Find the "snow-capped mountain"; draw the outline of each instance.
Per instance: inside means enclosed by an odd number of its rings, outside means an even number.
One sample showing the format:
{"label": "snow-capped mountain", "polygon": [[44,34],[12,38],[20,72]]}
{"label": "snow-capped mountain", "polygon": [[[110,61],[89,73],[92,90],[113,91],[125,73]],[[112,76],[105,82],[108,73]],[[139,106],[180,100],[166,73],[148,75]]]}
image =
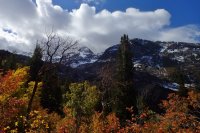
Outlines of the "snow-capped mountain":
{"label": "snow-capped mountain", "polygon": [[[134,74],[134,84],[137,89],[150,88],[159,88],[166,91],[178,91],[179,85],[173,81],[170,77],[173,71],[173,69],[180,68],[184,70],[185,78],[185,88],[193,88],[196,86],[200,86],[200,76],[199,78],[200,70],[200,44],[196,43],[173,42],[169,42],[151,41],[139,39],[130,39],[131,46],[131,50],[133,54],[133,64],[135,69]],[[70,60],[64,63],[60,70],[63,75],[66,75],[75,82],[87,80],[92,81],[99,80],[99,73],[105,65],[109,65],[108,69],[111,69],[115,74],[116,67],[115,63],[118,51],[119,44],[110,47],[106,49],[103,53],[98,55],[92,52],[89,48],[85,47],[80,47],[77,53],[72,53]],[[19,63],[27,64],[29,57],[15,54]],[[4,51],[0,51],[1,60],[3,60],[10,55],[12,55],[12,53]],[[55,63],[58,58],[55,58]]]}
{"label": "snow-capped mountain", "polygon": [[[169,42],[151,41],[140,39],[130,39],[132,54],[133,52],[133,64],[138,76],[136,76],[139,80],[148,79],[153,79],[154,83],[158,79],[159,85],[163,80],[168,78],[172,69],[180,67],[184,70],[187,76],[187,81],[185,84],[186,86],[190,86],[197,83],[200,84],[200,80],[197,79],[200,73],[199,66],[200,68],[200,44],[196,43],[173,42]],[[70,68],[68,75],[71,75],[72,78],[75,77],[75,80],[92,80],[98,77],[98,73],[105,64],[113,64],[110,66],[115,68],[114,63],[116,59],[119,46],[119,44],[110,47],[106,49],[103,53],[98,55],[92,52],[89,48],[85,47],[80,47],[75,55],[74,52],[69,60],[65,64],[72,67],[72,71]],[[165,88],[169,87],[173,90],[173,85],[169,84],[167,83],[163,83]],[[2,51],[2,60],[4,57],[3,55],[7,56],[5,52],[6,51]],[[149,74],[156,79],[150,78]],[[142,74],[141,73],[145,74],[140,78]],[[27,52],[26,55],[30,55]],[[56,62],[57,57],[54,61]]]}
{"label": "snow-capped mountain", "polygon": [[[148,62],[151,63],[153,63],[149,60],[153,60],[157,57],[166,57],[168,56],[171,60],[175,60],[179,62],[182,62],[194,60],[200,60],[200,44],[196,43],[192,43],[176,42],[158,42],[160,41],[155,42],[146,40],[138,39],[133,39],[132,41],[131,39],[131,44],[134,57],[134,60],[140,59],[147,59],[148,57]],[[106,49],[103,55],[99,57],[99,60],[105,60],[113,58],[115,58],[117,50],[119,46],[120,45],[115,45]],[[158,61],[156,58],[156,62]]]}
{"label": "snow-capped mountain", "polygon": [[[131,44],[131,48],[133,55],[133,61],[134,67],[137,72],[142,72],[147,73],[160,79],[167,79],[170,74],[170,70],[178,67],[182,67],[189,77],[193,78],[188,78],[186,84],[192,84],[195,79],[195,73],[199,71],[198,69],[200,65],[200,44],[196,43],[173,42],[169,42],[151,41],[139,39],[130,40]],[[90,77],[96,77],[98,72],[103,65],[109,63],[114,63],[117,56],[117,52],[119,47],[119,44],[112,46],[105,50],[100,56],[96,56],[92,51],[85,47],[80,49],[80,53],[72,59],[75,59],[72,65],[74,67],[82,72],[81,74],[87,77],[86,75],[90,74]],[[166,89],[166,85],[170,86],[171,90],[178,88],[172,85],[168,85],[172,83],[164,83]],[[191,73],[191,69],[193,70]]]}
{"label": "snow-capped mountain", "polygon": [[[134,59],[133,59],[135,68],[136,67],[143,67],[141,66],[150,67],[158,67],[156,68],[166,67],[167,65],[184,64],[195,64],[200,63],[200,44],[191,43],[175,42],[158,42],[160,41],[155,42],[146,40],[138,39],[132,39],[131,42],[132,50]],[[97,62],[104,62],[108,61],[115,60],[117,52],[119,45],[115,45],[105,50],[105,52],[99,57]]]}
{"label": "snow-capped mountain", "polygon": [[86,64],[94,63],[98,58],[98,55],[95,55],[89,48],[85,47],[82,47],[78,49],[78,53],[74,55],[70,58],[70,66],[74,68],[75,68],[81,65]]}

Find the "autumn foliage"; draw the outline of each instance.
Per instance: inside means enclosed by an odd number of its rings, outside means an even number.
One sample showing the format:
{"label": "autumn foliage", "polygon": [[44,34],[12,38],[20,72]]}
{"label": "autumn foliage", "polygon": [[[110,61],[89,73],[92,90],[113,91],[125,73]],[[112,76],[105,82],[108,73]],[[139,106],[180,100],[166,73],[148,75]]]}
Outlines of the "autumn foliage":
{"label": "autumn foliage", "polygon": [[157,114],[149,110],[147,110],[143,113],[138,116],[133,116],[131,120],[129,120],[126,126],[122,128],[121,132],[158,132],[162,133],[175,132],[179,132],[196,133],[200,132],[200,116],[199,112],[200,102],[200,93],[198,93],[194,91],[190,91],[188,94],[188,97],[181,97],[173,93],[174,94],[169,94],[168,99],[163,101],[161,105],[165,110],[165,114]]}
{"label": "autumn foliage", "polygon": [[16,117],[22,112],[23,112],[27,101],[21,97],[18,96],[17,93],[20,89],[23,83],[26,79],[27,73],[28,68],[26,67],[24,68],[22,68],[15,71],[8,71],[6,75],[2,76],[0,79],[0,117],[1,121],[0,122],[0,128],[4,128],[15,121]]}
{"label": "autumn foliage", "polygon": [[164,111],[161,115],[150,110],[146,107],[140,114],[134,114],[133,108],[126,108],[132,114],[131,119],[126,120],[126,122],[122,123],[115,113],[111,112],[107,115],[100,111],[95,110],[100,98],[100,93],[95,85],[90,85],[89,82],[77,83],[70,84],[69,91],[64,95],[67,101],[63,103],[63,115],[61,116],[54,112],[49,113],[48,110],[42,108],[40,104],[40,98],[41,82],[38,91],[35,96],[33,105],[33,109],[30,113],[30,118],[26,119],[27,102],[30,97],[30,93],[32,92],[34,81],[31,81],[26,88],[24,85],[28,78],[28,67],[20,68],[14,71],[8,71],[5,75],[1,75],[0,80],[0,132],[20,132],[36,133],[40,132],[45,133],[51,132],[64,133],[72,133],[76,132],[85,133],[128,133],[132,132],[157,133],[179,132],[194,133],[200,133],[200,93],[195,90],[190,90],[185,98],[174,93],[168,95],[168,99],[164,100],[160,105]]}
{"label": "autumn foliage", "polygon": [[[128,108],[126,109],[132,113],[132,118],[126,122],[125,126],[120,125],[120,120],[118,119],[114,113],[108,114],[110,115],[105,116],[101,113],[95,112],[90,118],[89,117],[87,122],[83,121],[78,129],[75,128],[75,124],[75,120],[72,116],[68,119],[64,118],[66,119],[63,122],[61,127],[65,127],[65,131],[65,132],[78,131],[84,133],[88,132],[95,133],[107,133],[116,132],[120,133],[141,132],[147,133],[151,132],[160,133],[177,132],[198,133],[200,130],[200,124],[199,119],[200,121],[199,113],[200,101],[200,94],[195,92],[196,91],[191,91],[188,93],[188,97],[181,97],[175,94],[170,94],[167,100],[163,101],[161,105],[165,110],[165,113],[161,114],[158,114],[148,109],[147,109],[142,113],[137,115],[133,114],[133,112],[132,108]],[[64,130],[59,130],[59,133],[64,132]],[[68,126],[70,125],[74,125],[74,126]]]}
{"label": "autumn foliage", "polygon": [[22,84],[26,78],[27,74],[27,72],[28,68],[26,67],[24,68],[18,69],[15,71],[11,71],[11,70],[7,72],[7,74],[1,77],[0,80],[0,93],[1,97],[5,97],[13,93],[18,90],[21,84],[22,86]]}

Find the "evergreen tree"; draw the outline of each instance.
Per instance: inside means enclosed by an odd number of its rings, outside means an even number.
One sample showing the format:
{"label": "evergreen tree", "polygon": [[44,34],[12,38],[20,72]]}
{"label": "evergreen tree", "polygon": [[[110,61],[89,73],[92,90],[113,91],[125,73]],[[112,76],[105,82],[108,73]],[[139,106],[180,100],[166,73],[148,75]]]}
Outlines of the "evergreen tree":
{"label": "evergreen tree", "polygon": [[[60,76],[60,72],[58,71],[58,67],[63,64],[64,60],[67,60],[68,55],[75,49],[77,44],[78,44],[78,41],[75,41],[69,37],[65,39],[57,35],[53,30],[49,33],[47,33],[43,41],[40,42],[40,46],[41,44],[43,48],[42,50],[45,55],[45,59],[43,64],[41,68],[34,66],[35,70],[39,70],[39,73],[40,77],[43,77],[42,82],[43,80],[43,85],[41,95],[41,105],[45,108],[49,109],[50,112],[55,111],[58,113],[63,113],[61,112],[62,108],[62,93]],[[36,91],[37,90],[38,80],[36,80],[32,95],[29,103],[30,105],[27,112],[27,119],[31,109],[30,106],[31,108],[32,101]],[[30,71],[30,74],[33,79],[36,77],[36,79],[38,74],[35,75],[35,71]],[[61,58],[55,64],[54,59],[59,56]]]}
{"label": "evergreen tree", "polygon": [[[49,69],[49,70],[45,72],[42,81],[43,79],[43,84],[41,94],[41,103],[42,107],[46,108],[51,112],[55,111],[56,112],[60,114],[62,114],[62,104],[63,100],[61,87],[59,78],[58,73],[56,68],[52,68],[54,69]],[[52,64],[49,64],[48,67],[51,67]]]}
{"label": "evergreen tree", "polygon": [[38,75],[40,70],[41,70],[43,64],[42,57],[42,50],[39,45],[36,45],[36,47],[34,51],[33,55],[30,61],[30,67],[29,74],[30,78],[25,85],[28,86],[28,82],[31,81],[35,81],[34,87],[29,101],[27,111],[27,119],[29,118],[29,114],[31,111],[33,100],[34,97],[37,90],[38,85],[39,81],[39,75]]}
{"label": "evergreen tree", "polygon": [[132,54],[131,47],[129,39],[127,35],[123,35],[125,36],[121,37],[121,43],[119,48],[118,57],[118,78],[119,82],[121,82],[124,87],[124,88],[129,89],[127,88],[132,87],[133,71]]}
{"label": "evergreen tree", "polygon": [[43,64],[42,57],[42,50],[39,45],[36,45],[36,47],[34,51],[33,55],[30,61],[30,72],[29,70],[30,80],[32,81],[36,81],[38,77],[39,70],[40,70]]}
{"label": "evergreen tree", "polygon": [[127,115],[126,107],[130,107],[135,105],[135,92],[133,88],[133,62],[132,57],[133,57],[131,49],[131,47],[129,39],[127,35],[123,35],[125,36],[121,37],[121,43],[119,47],[118,53],[117,64],[117,82],[118,86],[116,90],[115,88],[113,95],[114,95],[115,102],[114,107],[114,111],[123,119],[124,119],[128,116]]}
{"label": "evergreen tree", "polygon": [[179,84],[179,89],[178,94],[181,96],[187,96],[187,92],[188,92],[185,86],[184,87],[185,80],[185,76],[183,70],[182,72],[180,68],[176,68],[178,69],[174,72],[172,79],[175,80],[173,81]]}

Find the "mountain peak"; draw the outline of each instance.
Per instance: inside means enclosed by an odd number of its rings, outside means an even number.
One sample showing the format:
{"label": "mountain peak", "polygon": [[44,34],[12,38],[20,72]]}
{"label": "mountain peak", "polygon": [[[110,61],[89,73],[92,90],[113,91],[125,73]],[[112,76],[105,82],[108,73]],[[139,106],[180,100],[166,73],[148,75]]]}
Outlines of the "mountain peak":
{"label": "mountain peak", "polygon": [[83,53],[94,54],[92,50],[87,47],[83,46],[84,47],[81,47],[77,50],[81,53],[82,52]]}

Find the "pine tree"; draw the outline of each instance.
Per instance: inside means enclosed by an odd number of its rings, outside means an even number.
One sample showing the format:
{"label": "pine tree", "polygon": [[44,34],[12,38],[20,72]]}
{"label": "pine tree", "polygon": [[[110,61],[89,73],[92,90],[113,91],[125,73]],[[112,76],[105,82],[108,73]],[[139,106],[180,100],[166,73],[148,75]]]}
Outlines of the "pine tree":
{"label": "pine tree", "polygon": [[185,78],[184,71],[181,71],[181,68],[177,68],[177,69],[174,73],[172,79],[173,77],[174,82],[178,83],[179,85],[179,89],[178,94],[181,96],[187,96],[188,91],[186,87],[184,86],[185,80]]}
{"label": "pine tree", "polygon": [[[75,41],[69,37],[65,39],[57,35],[53,30],[51,32],[46,34],[44,39],[38,43],[44,48],[42,49],[45,56],[44,62],[42,66],[39,70],[39,77],[42,77],[43,85],[41,95],[41,105],[45,108],[49,109],[50,112],[55,111],[59,113],[63,113],[60,111],[62,107],[61,105],[62,101],[62,93],[61,84],[60,75],[58,71],[58,67],[62,65],[63,63],[69,59],[68,57],[72,50],[75,50],[76,46],[78,43],[78,41]],[[37,90],[38,80],[36,80],[36,81],[31,98],[29,104],[33,98],[36,91]],[[38,76],[34,75],[34,71],[30,71],[31,74],[33,79]],[[60,57],[59,61],[55,64],[54,59],[59,56]],[[31,109],[29,107],[27,115],[27,117]],[[34,68],[38,68],[36,65]]]}
{"label": "pine tree", "polygon": [[133,55],[131,49],[130,41],[129,40],[128,35],[123,35],[125,36],[121,37],[121,43],[119,47],[118,53],[117,64],[117,81],[118,87],[115,89],[113,94],[115,98],[114,110],[122,119],[125,119],[127,116],[126,107],[130,107],[135,105],[135,92],[133,88],[133,61],[132,59]]}
{"label": "pine tree", "polygon": [[62,114],[62,100],[63,100],[62,96],[62,92],[60,84],[59,76],[58,76],[56,68],[54,68],[44,73],[43,80],[42,78],[43,84],[41,94],[41,103],[42,107],[46,108],[51,112],[55,111],[56,112],[60,114]]}
{"label": "pine tree", "polygon": [[29,70],[30,80],[32,81],[36,81],[38,77],[38,73],[41,68],[43,64],[42,59],[42,50],[39,45],[36,45],[36,47],[34,51],[34,53],[30,61],[30,72]]}
{"label": "pine tree", "polygon": [[187,90],[184,85],[184,74],[183,73],[179,73],[178,76],[178,84],[180,85],[179,90],[179,95],[182,96],[186,96],[187,94]]}
{"label": "pine tree", "polygon": [[129,39],[127,35],[123,35],[125,36],[121,37],[121,43],[119,48],[118,57],[118,78],[119,82],[121,82],[123,84],[124,88],[129,88],[132,83],[133,73],[133,69],[132,56],[133,56],[132,54],[131,47]]}
{"label": "pine tree", "polygon": [[31,81],[35,81],[34,87],[29,101],[27,111],[27,120],[29,117],[29,113],[31,112],[33,100],[36,92],[37,90],[38,85],[39,81],[39,72],[41,69],[43,65],[42,56],[42,50],[39,45],[36,45],[36,49],[35,47],[34,53],[30,61],[30,67],[29,74],[30,78],[26,84],[28,85],[28,82]]}

